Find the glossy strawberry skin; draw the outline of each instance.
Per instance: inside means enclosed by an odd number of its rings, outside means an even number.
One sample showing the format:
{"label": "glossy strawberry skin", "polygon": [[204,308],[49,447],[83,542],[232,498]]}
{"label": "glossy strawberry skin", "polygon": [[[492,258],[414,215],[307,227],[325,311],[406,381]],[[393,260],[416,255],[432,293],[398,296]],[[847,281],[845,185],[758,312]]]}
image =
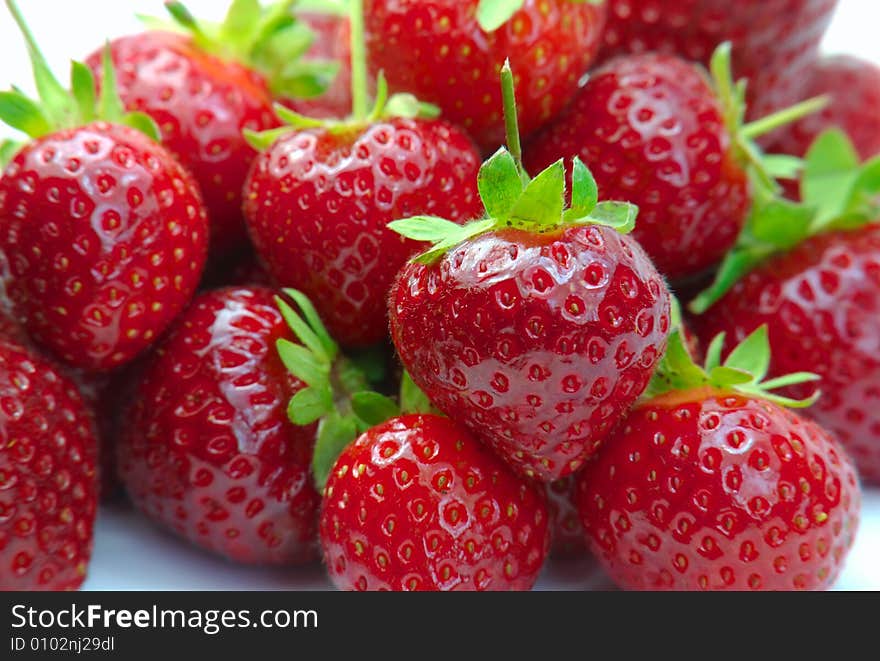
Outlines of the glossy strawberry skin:
{"label": "glossy strawberry skin", "polygon": [[0,180],[0,249],[7,267],[6,289],[16,314],[36,342],[72,366],[106,371],[129,362],[155,341],[194,294],[207,254],[208,230],[201,198],[195,182],[167,151],[133,129],[99,122],[81,128],[61,131],[33,141],[17,153]]}
{"label": "glossy strawberry skin", "polygon": [[519,230],[488,233],[460,244],[430,266],[411,262],[400,271],[389,300],[392,336],[400,358],[414,380],[438,408],[497,451],[521,474],[550,482],[574,472],[596,451],[620,418],[644,390],[659,356],[663,353],[669,328],[669,295],[664,282],[635,240],[602,226],[571,226],[541,235]]}
{"label": "glossy strawberry skin", "polygon": [[294,341],[274,303],[271,290],[258,288],[229,289],[206,293],[197,298],[161,344],[141,380],[129,418],[130,426],[119,443],[119,473],[134,504],[150,517],[195,544],[237,562],[262,565],[297,564],[314,560],[319,497],[310,480],[310,464],[316,427],[294,427],[286,417],[288,399],[304,385],[286,372],[274,347],[279,337]]}
{"label": "glossy strawberry skin", "polygon": [[[857,231],[822,234],[807,240],[789,253],[771,259],[738,282],[731,291],[704,314],[697,318],[697,331],[704,343],[719,332],[726,331],[728,349],[762,324],[767,324],[773,358],[769,374],[776,376],[806,369],[821,376],[822,396],[817,404],[805,412],[837,437],[847,449],[864,480],[880,484],[880,409],[876,404],[880,399],[880,338],[877,333],[880,322],[880,225],[874,224]],[[808,397],[815,388],[815,383],[790,389],[793,396]]]}
{"label": "glossy strawberry skin", "polygon": [[[117,74],[119,93],[127,109],[145,112],[155,120],[161,132],[163,143],[195,177],[203,194],[210,220],[212,253],[223,253],[239,246],[247,238],[241,212],[241,189],[250,165],[257,153],[244,140],[242,132],[245,128],[259,131],[280,125],[273,112],[271,95],[264,80],[259,74],[236,63],[222,60],[199,49],[187,36],[159,31],[149,31],[111,41],[110,48]],[[86,63],[99,75],[103,49],[90,55]]]}
{"label": "glossy strawberry skin", "polygon": [[334,585],[344,590],[443,591],[528,590],[534,585],[550,546],[546,502],[540,488],[514,475],[497,457],[449,419],[433,415],[411,415],[392,419],[367,431],[339,455],[327,482],[320,520],[320,539],[327,568]]}
{"label": "glossy strawberry skin", "polygon": [[735,76],[749,78],[751,117],[759,117],[802,100],[808,72],[837,5],[837,0],[740,0],[733,9],[728,0],[609,0],[608,20],[601,54],[604,59],[615,55],[657,51],[676,55],[707,64],[715,48],[724,41],[732,41]]}
{"label": "glossy strawberry skin", "polygon": [[0,341],[0,590],[74,590],[83,583],[91,554],[97,501],[97,449],[92,420],[75,385],[52,366],[26,349]]}
{"label": "glossy strawberry skin", "polygon": [[860,494],[855,471],[841,446],[815,423],[766,401],[707,389],[674,394],[648,401],[633,411],[594,463],[590,463],[578,479],[578,506],[589,542],[615,583],[626,589],[707,590],[809,590],[830,588],[839,574],[858,527]]}
{"label": "glossy strawberry skin", "polygon": [[880,118],[875,110],[880,104],[880,67],[869,61],[846,55],[821,57],[813,67],[804,95],[809,98],[825,94],[830,97],[830,104],[819,113],[812,115],[784,128],[776,135],[776,139],[768,150],[774,153],[782,153],[803,156],[817,136],[825,130],[835,127],[844,131],[851,139],[862,160],[866,160],[880,153]]}
{"label": "glossy strawberry skin", "polygon": [[477,0],[365,0],[365,15],[369,60],[373,73],[383,70],[392,90],[413,93],[422,100],[439,105],[445,118],[463,127],[485,152],[492,152],[504,143],[504,127],[499,77],[501,67],[508,57],[515,75],[520,127],[523,135],[532,132],[559,112],[573,95],[598,49],[605,20],[605,3],[577,3],[566,0],[527,0],[506,24],[493,33],[484,33],[476,21]]}
{"label": "glossy strawberry skin", "polygon": [[674,56],[644,55],[617,58],[595,71],[567,109],[551,125],[534,136],[525,149],[527,169],[535,174],[559,159],[578,155],[591,169],[599,186],[601,199],[629,200],[639,207],[639,215],[634,234],[664,275],[674,280],[696,275],[720,260],[733,245],[746,220],[751,198],[747,175],[736,159],[720,105],[703,73],[696,66]]}
{"label": "glossy strawberry skin", "polygon": [[256,250],[279,285],[294,287],[306,293],[314,303],[332,336],[345,347],[361,347],[378,343],[387,336],[387,293],[399,268],[424,245],[404,238],[386,227],[390,221],[414,215],[435,215],[462,222],[478,217],[483,211],[475,186],[480,159],[469,139],[451,125],[435,120],[392,119],[345,133],[334,133],[322,128],[299,131],[278,140],[269,150],[258,157],[246,183],[245,215]]}

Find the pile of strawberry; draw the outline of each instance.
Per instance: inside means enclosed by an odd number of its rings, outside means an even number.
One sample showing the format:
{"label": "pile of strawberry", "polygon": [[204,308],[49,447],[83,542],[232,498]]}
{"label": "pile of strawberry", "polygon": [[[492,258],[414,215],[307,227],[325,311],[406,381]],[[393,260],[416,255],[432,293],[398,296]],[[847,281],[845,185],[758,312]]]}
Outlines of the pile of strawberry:
{"label": "pile of strawberry", "polygon": [[234,0],[219,24],[196,19],[180,1],[165,2],[172,19],[108,43],[72,66],[70,90],[54,79],[14,0],[4,0],[28,44],[39,100],[14,89],[0,93],[0,119],[27,137],[0,145],[0,589],[76,589],[87,575],[98,501],[126,495],[143,515],[192,543],[241,564],[292,565],[321,561],[336,587],[359,590],[499,590],[532,588],[550,556],[594,554],[617,586],[634,589],[825,589],[836,581],[858,530],[861,482],[880,482],[880,181],[879,69],[850,57],[822,58],[817,50],[836,0],[326,0],[301,11],[293,0]]}

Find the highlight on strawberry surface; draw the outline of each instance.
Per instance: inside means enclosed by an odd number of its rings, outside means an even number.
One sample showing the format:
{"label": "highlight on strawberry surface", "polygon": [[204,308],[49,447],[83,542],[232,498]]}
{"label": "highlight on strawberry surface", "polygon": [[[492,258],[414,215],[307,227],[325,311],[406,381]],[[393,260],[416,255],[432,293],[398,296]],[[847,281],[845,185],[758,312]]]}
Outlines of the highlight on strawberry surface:
{"label": "highlight on strawberry surface", "polygon": [[[108,14],[74,35],[53,33],[67,5],[41,15],[38,1],[3,0],[0,52],[12,64],[0,108],[0,590],[207,588],[475,591],[536,589],[751,590],[880,589],[880,259],[880,120],[867,110],[880,102],[880,58],[826,51],[820,42],[880,14],[855,0],[653,0],[251,0],[106,3]],[[72,60],[68,90],[51,67]],[[136,11],[138,20],[127,34],[121,15]]]}

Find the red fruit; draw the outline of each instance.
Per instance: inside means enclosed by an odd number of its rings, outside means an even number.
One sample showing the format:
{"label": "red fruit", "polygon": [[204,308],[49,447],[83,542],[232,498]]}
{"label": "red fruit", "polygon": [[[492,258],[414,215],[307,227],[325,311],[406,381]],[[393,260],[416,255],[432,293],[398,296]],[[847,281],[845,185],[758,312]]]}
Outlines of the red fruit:
{"label": "red fruit", "polygon": [[31,337],[69,364],[90,369],[110,369],[129,362],[154,341],[189,300],[198,283],[207,253],[207,225],[198,188],[172,155],[138,131],[119,125],[97,122],[78,128],[59,131],[30,142],[17,153],[0,180],[0,247],[8,267],[6,288],[17,317],[22,319]]}
{"label": "red fruit", "polygon": [[[874,224],[849,232],[829,232],[809,238],[792,250],[771,258],[744,277],[704,315],[696,318],[697,331],[704,342],[719,332],[727,332],[728,347],[764,323],[768,326],[773,358],[770,369],[771,377],[806,369],[823,377],[820,384],[823,394],[818,403],[806,412],[842,442],[852,456],[863,479],[880,483],[880,409],[873,404],[880,395],[880,339],[876,330],[880,325],[880,225]],[[793,387],[791,393],[800,397],[811,391],[812,385]]]}
{"label": "red fruit", "polygon": [[577,155],[591,168],[604,198],[628,200],[639,207],[638,223],[633,233],[665,276],[674,279],[696,275],[719,261],[734,243],[745,222],[752,198],[746,172],[740,163],[721,106],[703,71],[676,56],[645,55],[617,58],[594,72],[572,103],[551,125],[534,136],[525,150],[528,171],[537,172],[558,159]]}
{"label": "red fruit", "polygon": [[74,590],[83,583],[91,553],[94,521],[97,507],[96,444],[91,418],[76,387],[49,364],[20,347],[0,341],[0,512],[0,590]]}
{"label": "red fruit", "polygon": [[[202,191],[210,220],[212,253],[227,251],[240,245],[246,234],[241,212],[241,189],[249,167],[256,154],[241,135],[244,129],[263,130],[278,126],[278,121],[272,111],[272,99],[265,80],[256,72],[233,61],[224,60],[202,51],[187,35],[155,31],[115,39],[110,43],[113,62],[118,72],[118,90],[126,108],[146,113],[155,120],[161,131],[163,142],[194,175]],[[100,70],[102,51],[97,51],[86,60],[95,72]]]}
{"label": "red fruit", "polygon": [[860,496],[854,468],[836,441],[817,425],[767,401],[710,387],[668,394],[646,402],[633,411],[594,463],[590,463],[579,478],[578,505],[589,541],[612,578],[626,589],[711,589],[758,590],[826,589],[835,583],[858,527]]}
{"label": "red fruit", "polygon": [[410,415],[392,419],[367,431],[341,453],[330,474],[321,511],[320,540],[330,577],[340,590],[528,590],[534,585],[550,545],[546,500],[538,487],[514,476],[500,460],[449,419],[432,415]]}
{"label": "red fruit", "polygon": [[769,151],[803,156],[818,135],[827,129],[836,127],[848,134],[861,158],[866,160],[880,153],[880,116],[874,111],[880,104],[880,68],[872,62],[845,55],[838,55],[818,59],[814,65],[804,95],[810,97],[824,95],[830,96],[830,104],[819,113],[807,117],[787,127],[778,134]]}
{"label": "red fruit", "polygon": [[394,118],[345,131],[317,128],[290,132],[257,158],[246,183],[244,211],[253,242],[273,277],[282,285],[300,289],[313,301],[333,337],[344,346],[367,346],[381,341],[387,335],[386,296],[397,270],[424,244],[404,239],[386,227],[388,222],[405,215],[424,214],[443,216],[462,223],[483,213],[475,187],[479,157],[467,137],[450,125],[442,121]]}
{"label": "red fruit", "polygon": [[302,19],[314,33],[314,40],[304,59],[314,59],[337,62],[339,68],[331,84],[320,96],[308,99],[283,99],[284,104],[306,116],[320,118],[340,118],[348,116],[352,109],[351,78],[351,36],[350,23],[347,17],[309,12],[297,12],[298,17]]}
{"label": "red fruit", "polygon": [[509,58],[513,69],[519,72],[516,88],[521,110],[519,120],[524,135],[532,132],[558,113],[577,90],[579,80],[592,62],[598,48],[606,14],[605,4],[564,0],[528,0],[497,30],[486,32],[481,28],[476,15],[478,0],[365,0],[365,15],[370,66],[375,73],[383,70],[392,90],[413,93],[421,99],[441,106],[444,118],[462,126],[484,151],[493,151],[504,142],[504,126],[498,76],[505,59]]}
{"label": "red fruit", "polygon": [[837,4],[837,0],[741,0],[733,5],[727,0],[609,0],[608,22],[604,35],[603,57],[652,51],[674,54],[707,64],[715,48],[724,41],[732,41],[735,77],[749,77],[752,117],[761,117],[805,98],[804,90],[810,68]]}
{"label": "red fruit", "polygon": [[287,420],[287,402],[304,385],[286,372],[274,345],[279,338],[294,339],[266,288],[241,288],[205,293],[195,300],[157,350],[139,385],[127,432],[119,441],[119,473],[135,505],[152,518],[197,545],[238,562],[256,564],[297,564],[314,559],[319,497],[312,484],[309,472],[316,427],[296,427]]}
{"label": "red fruit", "polygon": [[574,500],[577,482],[574,474],[565,478],[548,484],[546,488],[552,533],[551,538],[553,555],[566,558],[586,554],[586,548],[584,530]]}
{"label": "red fruit", "polygon": [[636,241],[605,226],[575,224],[540,233],[516,229],[495,231],[461,243],[431,264],[409,263],[401,271],[389,298],[392,337],[402,361],[414,380],[436,406],[506,458],[521,473],[551,482],[577,470],[596,450],[646,386],[669,333],[669,295],[665,284]]}

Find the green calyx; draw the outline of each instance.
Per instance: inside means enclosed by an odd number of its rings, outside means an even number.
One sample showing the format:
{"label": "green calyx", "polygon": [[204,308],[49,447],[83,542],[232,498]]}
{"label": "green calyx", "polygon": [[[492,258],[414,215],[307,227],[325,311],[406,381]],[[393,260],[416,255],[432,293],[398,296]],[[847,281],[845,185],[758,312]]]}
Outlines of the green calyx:
{"label": "green calyx", "polygon": [[829,102],[828,97],[815,97],[747,124],[745,120],[747,109],[747,81],[743,79],[734,82],[731,61],[731,42],[724,42],[717,47],[710,61],[710,73],[716,94],[721,104],[726,127],[731,137],[737,158],[761,186],[774,191],[779,191],[775,179],[790,176],[802,166],[798,158],[781,155],[765,155],[755,141],[759,137],[823,109]]}
{"label": "green calyx", "polygon": [[764,381],[769,369],[771,359],[767,327],[761,326],[731,351],[726,360],[721,360],[726,335],[722,333],[714,338],[707,351],[705,364],[701,367],[695,363],[687,348],[680,328],[675,329],[670,336],[665,354],[658,366],[643,398],[649,399],[674,391],[683,391],[703,387],[710,387],[722,390],[731,390],[791,408],[805,408],[810,406],[821,396],[818,390],[809,398],[797,400],[776,394],[771,391],[785,387],[819,380],[819,375],[806,372],[799,372]]}
{"label": "green calyx", "polygon": [[[480,0],[477,6],[476,17],[481,29],[487,32],[494,32],[510,20],[514,14],[524,6],[526,0]],[[576,4],[591,4],[598,5],[602,4],[603,0],[567,0]]]}
{"label": "green calyx", "polygon": [[513,228],[539,233],[557,230],[568,225],[603,225],[627,234],[633,230],[638,212],[636,205],[625,202],[599,202],[597,182],[580,158],[574,157],[571,178],[571,203],[567,206],[565,162],[562,158],[531,179],[523,168],[514,94],[513,75],[508,61],[501,72],[508,148],[501,148],[481,166],[478,176],[478,188],[486,213],[484,218],[462,225],[435,216],[418,216],[392,221],[387,227],[408,238],[433,244],[431,248],[414,259],[423,263],[430,263],[459,243],[491,231]]}
{"label": "green calyx", "polygon": [[372,123],[396,117],[413,118],[433,118],[439,116],[440,110],[436,106],[418,101],[412,94],[404,93],[389,96],[388,86],[383,74],[380,73],[377,82],[377,93],[371,110],[365,117],[359,118],[353,116],[343,119],[319,119],[306,116],[296,112],[281,104],[275,103],[274,108],[277,117],[283,122],[284,126],[260,132],[245,129],[243,134],[248,143],[256,150],[263,151],[267,149],[279,139],[297,131],[314,128],[321,128],[334,133],[344,133],[358,130]]}
{"label": "green calyx", "polygon": [[283,295],[275,298],[280,313],[300,344],[282,338],[275,343],[279,356],[287,371],[307,385],[291,397],[287,411],[289,420],[298,427],[318,423],[312,466],[314,482],[321,491],[339,453],[360,434],[369,428],[401,413],[401,408],[408,412],[427,411],[426,398],[411,381],[401,388],[401,406],[392,399],[370,388],[370,378],[381,379],[384,375],[381,355],[374,351],[366,351],[350,358],[342,355],[307,296],[297,290],[283,289]]}
{"label": "green calyx", "polygon": [[266,80],[275,97],[310,98],[324,93],[338,73],[339,65],[335,61],[303,58],[314,41],[314,34],[308,26],[293,15],[293,7],[298,5],[297,0],[274,0],[264,5],[258,0],[233,0],[223,20],[219,23],[199,20],[178,0],[168,0],[165,4],[172,21],[141,16],[142,23],[153,29],[179,29],[188,33],[199,48],[225,60],[238,62],[259,72]]}
{"label": "green calyx", "polygon": [[279,139],[295,131],[316,128],[320,128],[335,133],[355,132],[372,123],[393,117],[414,118],[436,118],[441,112],[437,106],[419,101],[414,95],[406,93],[390,95],[388,85],[383,73],[379,73],[376,83],[376,92],[371,109],[366,60],[366,50],[364,30],[363,0],[345,0],[345,8],[349,16],[351,28],[351,44],[352,112],[349,117],[336,119],[316,119],[299,114],[279,104],[275,104],[276,115],[286,126],[262,132],[244,131],[244,136],[251,146],[260,151],[267,149]]}
{"label": "green calyx", "polygon": [[[33,72],[39,100],[33,100],[16,88],[0,93],[0,121],[32,138],[36,138],[64,129],[74,128],[98,120],[127,125],[139,130],[158,142],[159,131],[152,119],[142,113],[126,112],[120,99],[116,85],[115,73],[108,45],[104,50],[101,95],[97,96],[94,77],[88,66],[80,62],[71,62],[71,83],[69,91],[55,78],[14,0],[5,1],[25,40]],[[23,144],[8,140],[0,144],[0,165],[4,165]]]}
{"label": "green calyx", "polygon": [[880,156],[862,164],[849,138],[838,129],[831,129],[818,136],[805,156],[801,178],[801,203],[780,199],[774,192],[756,181],[753,208],[737,243],[723,261],[712,284],[688,306],[693,313],[702,314],[732,288],[735,283],[770,257],[789,251],[810,237],[829,231],[857,229],[880,219]]}

